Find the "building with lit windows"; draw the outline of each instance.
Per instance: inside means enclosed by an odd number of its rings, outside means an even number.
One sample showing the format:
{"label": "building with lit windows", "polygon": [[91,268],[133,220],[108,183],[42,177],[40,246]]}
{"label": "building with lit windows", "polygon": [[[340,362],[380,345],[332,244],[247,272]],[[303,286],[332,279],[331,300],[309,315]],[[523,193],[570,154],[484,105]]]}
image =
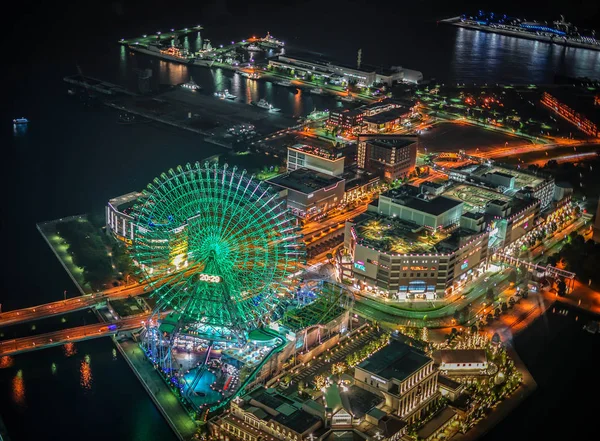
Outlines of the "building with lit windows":
{"label": "building with lit windows", "polygon": [[106,223],[107,232],[111,232],[115,238],[130,245],[134,239],[135,221],[131,214],[133,208],[137,202],[143,195],[138,192],[132,192],[121,196],[110,199],[105,209]]}
{"label": "building with lit windows", "polygon": [[366,133],[389,133],[401,128],[404,123],[409,117],[411,113],[410,109],[403,107],[398,107],[371,115],[366,115],[363,119],[363,125],[364,123]]}
{"label": "building with lit windows", "polygon": [[543,92],[541,102],[555,113],[568,121],[576,127],[580,131],[590,136],[599,137],[598,126],[600,119],[600,108],[598,96],[590,93],[584,90],[578,91],[569,90],[566,94],[562,89],[556,89],[551,92]]}
{"label": "building with lit windows", "polygon": [[384,397],[386,406],[392,409],[393,413],[407,422],[411,423],[420,418],[421,414],[435,404],[440,395],[437,382],[438,372],[433,360],[420,350],[398,341],[392,341],[391,343],[378,351],[355,367],[354,378],[357,386]]}
{"label": "building with lit windows", "polygon": [[518,170],[507,167],[494,164],[486,165],[468,165],[464,167],[459,167],[450,171],[449,178],[454,181],[463,182],[468,179],[475,184],[486,186],[509,197],[526,197],[538,199],[543,210],[550,206],[554,198],[555,186],[555,182],[552,176],[539,173],[522,170]]}
{"label": "building with lit windows", "polygon": [[362,86],[370,86],[374,84],[385,84],[390,86],[396,82],[419,83],[423,78],[422,72],[412,70],[397,66],[388,68],[384,68],[362,64],[359,66],[335,62],[324,57],[316,57],[311,55],[286,53],[274,58],[269,59],[269,66],[273,66],[278,68],[305,74],[316,75],[325,78],[342,78],[345,83],[352,82]]}
{"label": "building with lit windows", "polygon": [[288,171],[293,171],[300,168],[307,168],[322,173],[335,176],[341,176],[344,172],[346,159],[341,149],[330,149],[321,148],[304,144],[296,144],[288,148],[287,165]]}
{"label": "building with lit windows", "polygon": [[439,367],[440,370],[448,373],[455,372],[459,373],[478,372],[487,370],[488,366],[487,356],[485,350],[481,349],[453,349],[451,350],[439,350],[439,356],[440,360]]}
{"label": "building with lit windows", "polygon": [[394,180],[408,177],[415,167],[418,141],[416,137],[396,135],[364,135],[360,134],[358,140],[357,164],[360,168],[371,172],[378,175],[384,180],[389,182]]}
{"label": "building with lit windows", "polygon": [[362,129],[363,121],[363,112],[358,109],[335,109],[330,111],[329,117],[327,121],[328,127],[337,128],[353,133],[358,133]]}
{"label": "building with lit windows", "polygon": [[336,207],[344,200],[345,188],[345,180],[342,178],[323,173],[305,168],[299,168],[293,171],[289,171],[266,181],[280,191],[279,195],[286,200],[288,208],[298,217],[304,219],[311,219],[321,215],[323,216],[330,210]]}
{"label": "building with lit windows", "polygon": [[278,440],[285,441],[303,441],[308,436],[323,425],[322,415],[324,414],[324,407],[314,402],[312,406],[308,403],[302,403],[291,399],[280,394],[273,389],[266,389],[260,386],[237,400],[232,401],[229,413],[209,422],[211,433],[222,439],[226,436],[237,440],[256,441]]}

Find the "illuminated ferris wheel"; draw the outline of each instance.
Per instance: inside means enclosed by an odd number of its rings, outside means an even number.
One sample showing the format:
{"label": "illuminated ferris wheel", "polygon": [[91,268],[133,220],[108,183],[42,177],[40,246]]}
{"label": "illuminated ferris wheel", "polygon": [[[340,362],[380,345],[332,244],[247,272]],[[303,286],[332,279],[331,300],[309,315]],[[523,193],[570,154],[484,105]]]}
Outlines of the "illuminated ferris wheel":
{"label": "illuminated ferris wheel", "polygon": [[161,174],[143,192],[144,196],[134,210],[137,226],[133,247],[133,256],[157,302],[157,311],[168,311],[176,318],[177,326],[199,329],[212,336],[238,336],[269,321],[278,309],[285,281],[296,271],[305,254],[295,221],[286,208],[285,201],[273,190],[245,172],[223,166],[196,163]]}

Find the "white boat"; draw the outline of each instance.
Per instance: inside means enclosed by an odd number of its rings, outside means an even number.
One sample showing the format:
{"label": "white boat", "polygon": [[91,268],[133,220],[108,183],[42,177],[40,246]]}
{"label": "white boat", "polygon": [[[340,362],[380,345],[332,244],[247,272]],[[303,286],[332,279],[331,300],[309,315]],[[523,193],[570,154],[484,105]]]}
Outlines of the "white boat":
{"label": "white boat", "polygon": [[219,98],[222,99],[226,99],[233,100],[237,98],[238,97],[234,95],[229,93],[230,92],[226,89],[222,92],[215,92],[214,95]]}
{"label": "white boat", "polygon": [[282,80],[274,82],[276,83],[274,84],[284,86],[288,87],[293,85],[292,84],[291,81],[287,80]]}
{"label": "white boat", "polygon": [[258,46],[254,44],[251,44],[247,46],[247,50],[253,52],[258,52],[263,50]]}
{"label": "white boat", "polygon": [[355,101],[355,98],[351,95],[346,95],[348,96],[343,96],[341,99],[342,101],[351,102]]}
{"label": "white boat", "polygon": [[250,73],[243,71],[238,72],[243,76],[250,79],[259,79],[260,77],[259,73],[254,71]]}
{"label": "white boat", "polygon": [[29,122],[27,118],[21,117],[22,118],[17,118],[13,119],[13,124],[16,125],[25,125]]}
{"label": "white boat", "polygon": [[186,89],[195,91],[196,90],[200,90],[201,88],[193,79],[191,76],[189,81],[181,85],[181,87]]}
{"label": "white boat", "polygon": [[310,89],[310,93],[315,94],[323,94],[323,89],[321,88],[312,88],[314,89]]}
{"label": "white boat", "polygon": [[279,112],[280,110],[281,109],[277,108],[274,107],[270,104],[263,98],[257,102],[252,101],[251,104],[258,107],[268,110],[272,112]]}

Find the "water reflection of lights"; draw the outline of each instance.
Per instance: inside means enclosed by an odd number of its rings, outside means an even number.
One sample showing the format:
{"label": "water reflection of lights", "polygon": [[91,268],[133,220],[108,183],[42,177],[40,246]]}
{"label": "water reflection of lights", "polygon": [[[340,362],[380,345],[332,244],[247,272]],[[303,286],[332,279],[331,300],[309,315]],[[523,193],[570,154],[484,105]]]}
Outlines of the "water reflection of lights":
{"label": "water reflection of lights", "polygon": [[64,353],[66,357],[70,357],[76,354],[77,353],[77,349],[74,343],[69,342],[69,343],[64,344],[63,349]]}
{"label": "water reflection of lights", "polygon": [[92,386],[92,382],[93,378],[92,373],[90,362],[90,357],[86,354],[80,365],[80,385],[85,389],[90,390]]}
{"label": "water reflection of lights", "polygon": [[13,401],[17,404],[21,406],[25,405],[25,388],[24,383],[23,374],[22,370],[19,370],[13,379],[12,384],[12,389]]}
{"label": "water reflection of lights", "polygon": [[14,362],[14,360],[12,357],[8,356],[4,356],[0,357],[0,369],[2,369],[7,368],[12,366]]}

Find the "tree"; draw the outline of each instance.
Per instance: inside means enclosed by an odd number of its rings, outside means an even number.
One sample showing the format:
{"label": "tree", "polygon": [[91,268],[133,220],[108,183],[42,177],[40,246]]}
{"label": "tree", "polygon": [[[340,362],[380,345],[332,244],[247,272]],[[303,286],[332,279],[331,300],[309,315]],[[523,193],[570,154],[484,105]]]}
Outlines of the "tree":
{"label": "tree", "polygon": [[512,270],[511,271],[508,276],[509,283],[510,282],[515,283],[517,279],[517,275],[516,271]]}
{"label": "tree", "polygon": [[523,299],[527,299],[528,295],[528,290],[526,287],[521,293],[521,295]]}
{"label": "tree", "polygon": [[557,287],[559,296],[565,296],[566,294],[566,289],[567,287],[565,282],[564,279],[561,279],[558,283]]}
{"label": "tree", "polygon": [[486,293],[486,301],[487,299],[490,303],[494,301],[495,297],[495,293],[493,288],[491,287],[489,287]]}
{"label": "tree", "polygon": [[347,370],[348,366],[343,362],[337,362],[332,365],[331,370],[332,374],[335,375],[340,375],[344,373]]}
{"label": "tree", "polygon": [[326,386],[326,378],[321,375],[316,375],[314,378],[313,383],[314,381],[315,390],[319,390]]}
{"label": "tree", "polygon": [[493,315],[490,313],[488,313],[486,317],[486,319],[488,323],[492,321],[493,319]]}
{"label": "tree", "polygon": [[472,334],[476,334],[478,331],[478,329],[476,325],[472,325],[470,328],[471,335]]}
{"label": "tree", "polygon": [[499,334],[496,332],[495,332],[492,337],[492,342],[495,344],[499,344],[501,340]]}
{"label": "tree", "polygon": [[500,308],[496,308],[494,312],[496,318],[498,318],[500,316],[501,312]]}
{"label": "tree", "polygon": [[506,312],[508,310],[508,306],[507,303],[502,303],[501,308],[502,308],[502,312]]}
{"label": "tree", "polygon": [[422,330],[421,335],[421,339],[425,342],[429,342],[428,331],[427,327],[423,327]]}

